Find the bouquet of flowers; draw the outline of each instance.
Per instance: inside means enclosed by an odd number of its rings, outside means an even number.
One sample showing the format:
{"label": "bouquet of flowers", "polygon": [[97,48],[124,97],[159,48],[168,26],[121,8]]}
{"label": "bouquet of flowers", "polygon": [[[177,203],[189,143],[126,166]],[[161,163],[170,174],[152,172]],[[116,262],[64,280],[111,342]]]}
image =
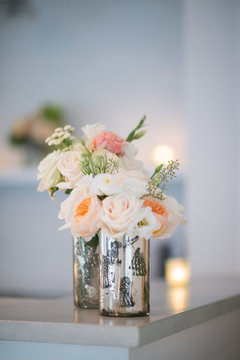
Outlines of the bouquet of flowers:
{"label": "bouquet of flowers", "polygon": [[74,129],[69,125],[62,128],[57,128],[51,136],[47,138],[46,142],[52,150],[40,163],[38,169],[39,191],[47,190],[53,199],[57,190],[64,191],[69,196],[62,203],[58,217],[66,222],[60,229],[70,228],[73,237],[84,237],[87,241],[92,239],[100,229],[107,237],[118,238],[125,234],[132,238],[137,236],[147,238],[169,238],[173,233],[178,225],[187,223],[183,215],[184,208],[172,197],[165,194],[167,181],[173,179],[179,167],[179,161],[170,161],[167,165],[161,164],[156,168],[153,174],[149,176],[142,163],[135,158],[137,150],[133,142],[140,138],[146,133],[144,116],[136,127],[125,139],[110,131],[106,131],[105,126],[101,124],[87,125],[82,128],[83,136],[80,140],[73,136]]}

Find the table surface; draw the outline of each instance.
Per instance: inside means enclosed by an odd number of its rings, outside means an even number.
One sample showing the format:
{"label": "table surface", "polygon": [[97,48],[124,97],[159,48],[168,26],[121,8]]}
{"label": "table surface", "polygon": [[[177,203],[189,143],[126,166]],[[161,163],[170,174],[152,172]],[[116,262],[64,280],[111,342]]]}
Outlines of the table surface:
{"label": "table surface", "polygon": [[240,278],[213,278],[191,280],[189,287],[169,288],[163,281],[151,282],[151,311],[149,317],[127,318],[115,318],[100,316],[97,310],[89,310],[79,309],[73,306],[73,300],[72,296],[56,298],[22,298],[4,297],[0,298],[0,340],[45,342],[53,343],[77,344],[111,346],[138,347],[160,339],[232,311],[240,307]]}

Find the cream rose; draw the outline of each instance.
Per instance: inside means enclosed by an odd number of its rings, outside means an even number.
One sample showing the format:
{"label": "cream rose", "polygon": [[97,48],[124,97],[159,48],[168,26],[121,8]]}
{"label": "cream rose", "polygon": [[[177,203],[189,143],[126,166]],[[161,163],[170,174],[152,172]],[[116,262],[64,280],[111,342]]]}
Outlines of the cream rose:
{"label": "cream rose", "polygon": [[70,181],[76,179],[77,177],[80,181],[80,179],[83,175],[79,165],[79,153],[75,151],[69,151],[62,153],[58,160],[57,165],[58,170],[60,171],[63,176],[67,177]]}
{"label": "cream rose", "polygon": [[102,201],[102,205],[103,209],[101,219],[102,226],[102,230],[104,234],[110,237],[119,237],[124,235],[133,221],[137,213],[142,205],[142,201],[137,198],[131,193],[122,193],[116,195],[110,196],[106,198]]}
{"label": "cream rose", "polygon": [[53,152],[47,155],[40,163],[38,167],[38,174],[37,179],[41,181],[38,187],[38,191],[44,191],[56,186],[60,180],[61,179],[61,175],[57,167],[57,163],[60,156],[61,156],[61,152],[59,151],[53,151]]}
{"label": "cream rose", "polygon": [[127,171],[123,169],[119,169],[119,170],[116,176],[118,185],[122,188],[122,190],[127,192],[131,192],[136,195],[136,196],[141,197],[147,193],[146,186],[147,188],[147,178],[145,174],[139,171],[134,170],[130,171]]}

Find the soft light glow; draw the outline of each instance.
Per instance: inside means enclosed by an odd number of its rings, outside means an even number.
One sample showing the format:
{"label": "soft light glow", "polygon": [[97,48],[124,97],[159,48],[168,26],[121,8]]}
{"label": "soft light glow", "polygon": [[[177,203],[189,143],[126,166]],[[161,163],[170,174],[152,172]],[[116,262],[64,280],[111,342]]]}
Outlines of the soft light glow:
{"label": "soft light glow", "polygon": [[170,308],[177,312],[185,310],[189,303],[189,292],[187,287],[169,287],[167,290],[166,295],[167,293],[167,302]]}
{"label": "soft light glow", "polygon": [[171,160],[175,160],[176,158],[175,152],[174,152],[173,148],[168,145],[160,145],[156,147],[155,147],[153,151],[152,157],[155,165],[158,165],[162,163],[166,164]]}
{"label": "soft light glow", "polygon": [[183,286],[188,284],[190,277],[190,271],[188,262],[185,260],[180,258],[177,258],[173,259],[168,259],[165,264],[165,268],[166,278],[167,284],[171,286]]}

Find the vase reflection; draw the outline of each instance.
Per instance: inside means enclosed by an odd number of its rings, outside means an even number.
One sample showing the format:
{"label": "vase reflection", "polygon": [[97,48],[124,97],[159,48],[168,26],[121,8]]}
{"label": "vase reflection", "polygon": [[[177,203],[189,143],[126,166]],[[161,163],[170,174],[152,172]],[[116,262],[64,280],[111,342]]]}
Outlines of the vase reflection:
{"label": "vase reflection", "polygon": [[166,301],[169,307],[175,312],[179,312],[185,310],[186,308],[189,304],[189,289],[186,287],[169,287],[167,290],[166,294],[167,298]]}

